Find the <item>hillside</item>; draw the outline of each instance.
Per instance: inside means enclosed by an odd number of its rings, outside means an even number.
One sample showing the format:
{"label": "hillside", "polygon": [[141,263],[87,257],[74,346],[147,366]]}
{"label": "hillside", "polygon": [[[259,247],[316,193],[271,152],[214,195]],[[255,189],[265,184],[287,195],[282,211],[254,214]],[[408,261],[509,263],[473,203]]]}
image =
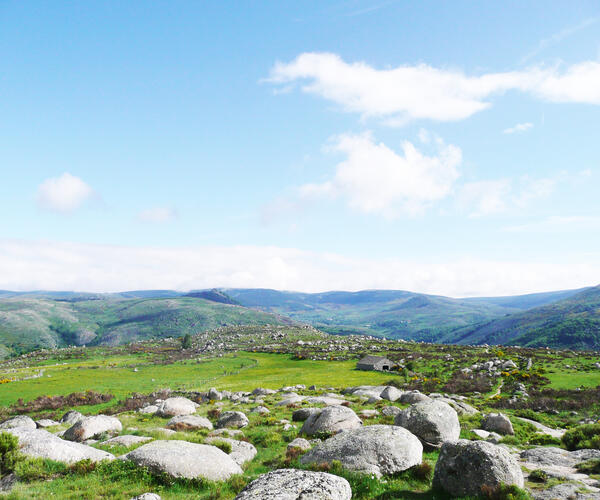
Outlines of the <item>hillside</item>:
{"label": "hillside", "polygon": [[553,303],[459,330],[446,337],[444,341],[465,344],[495,344],[531,346],[532,347],[542,346],[583,349],[582,348],[600,349],[600,286],[583,290],[573,296]]}
{"label": "hillside", "polygon": [[394,290],[369,290],[354,292],[301,293],[266,289],[225,289],[225,293],[243,305],[285,315],[299,321],[308,323],[330,333],[363,333],[398,338],[426,340],[437,340],[442,336],[471,325],[484,323],[509,314],[517,313],[535,305],[546,304],[575,294],[579,290],[555,292],[508,297],[476,298],[459,299]]}
{"label": "hillside", "polygon": [[291,323],[287,319],[268,313],[235,305],[193,297],[157,298],[142,298],[128,299],[112,296],[102,296],[90,297],[73,295],[59,299],[41,298],[25,295],[0,299],[0,355],[5,356],[10,352],[23,352],[38,348],[59,347],[67,345],[91,345],[104,344],[112,345],[149,338],[179,337],[187,333],[196,333],[221,326],[236,325],[258,325]]}

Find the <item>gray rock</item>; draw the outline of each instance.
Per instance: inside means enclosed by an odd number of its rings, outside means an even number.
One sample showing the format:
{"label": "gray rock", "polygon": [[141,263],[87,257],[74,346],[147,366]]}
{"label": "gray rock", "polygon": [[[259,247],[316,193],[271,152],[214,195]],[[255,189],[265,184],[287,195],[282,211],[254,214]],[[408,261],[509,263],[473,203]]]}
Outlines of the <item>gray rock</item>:
{"label": "gray rock", "polygon": [[361,411],[360,410],[359,417],[363,419],[373,418],[379,415],[379,411],[374,409],[366,409]]}
{"label": "gray rock", "polygon": [[582,485],[577,483],[565,483],[563,484],[559,484],[544,490],[533,490],[531,493],[535,500],[559,500],[563,499],[574,500],[596,500],[600,499],[600,493],[596,492],[586,492],[582,491]]}
{"label": "gray rock", "polygon": [[243,473],[240,466],[229,456],[221,450],[213,446],[193,443],[178,440],[162,441],[158,440],[144,445],[128,453],[124,458],[131,461],[139,466],[146,467],[156,473],[165,473],[174,477],[181,477],[190,479],[199,478],[215,481],[227,480],[231,475]]}
{"label": "gray rock", "polygon": [[510,420],[506,415],[499,413],[491,413],[486,415],[482,421],[482,428],[490,432],[495,432],[502,435],[514,435],[514,432],[512,424]]}
{"label": "gray rock", "polygon": [[430,401],[431,399],[427,395],[423,394],[418,391],[413,391],[409,392],[404,392],[400,398],[400,402],[406,404],[413,404],[421,402]]}
{"label": "gray rock", "polygon": [[493,488],[503,484],[523,487],[524,481],[521,469],[515,458],[505,448],[483,441],[476,441],[460,440],[456,442],[445,442],[442,446],[438,460],[435,467],[433,482],[433,486],[446,492],[453,496],[480,496],[483,485]]}
{"label": "gray rock", "polygon": [[143,414],[155,414],[158,412],[159,406],[157,405],[149,405],[140,409],[139,408],[138,413]]}
{"label": "gray rock", "polygon": [[223,399],[223,396],[216,388],[212,387],[214,388],[210,388],[207,395],[209,400],[214,401],[219,401]]}
{"label": "gray rock", "polygon": [[60,421],[62,423],[64,423],[72,425],[84,419],[86,417],[79,412],[74,410],[70,410],[63,415]]}
{"label": "gray rock", "polygon": [[222,413],[216,424],[216,428],[242,428],[248,425],[249,421],[247,417],[243,412],[237,411],[230,411]]}
{"label": "gray rock", "polygon": [[456,411],[447,404],[443,402],[434,400],[430,400],[414,404],[407,409],[399,413],[395,418],[395,424],[403,427],[409,430],[414,434],[426,445],[430,447],[439,447],[443,443],[447,441],[455,441],[459,439],[460,431],[460,425]]}
{"label": "gray rock", "polygon": [[331,463],[335,460],[341,461],[344,468],[362,473],[374,474],[378,477],[403,471],[422,462],[423,447],[418,438],[406,429],[400,427],[388,425],[373,425],[346,431],[330,438],[318,445],[302,457],[300,461],[304,464],[317,463]]}
{"label": "gray rock", "polygon": [[60,423],[50,419],[41,419],[37,421],[36,420],[36,424],[37,428],[43,428],[55,426],[60,425]]}
{"label": "gray rock", "polygon": [[190,415],[196,412],[197,405],[192,401],[183,397],[172,397],[165,400],[159,404],[156,414],[162,417],[171,417],[185,415]]}
{"label": "gray rock", "polygon": [[592,459],[596,459],[600,458],[600,450],[579,450],[570,452],[561,448],[553,447],[538,447],[527,450],[524,450],[520,455],[521,460],[530,464],[535,464],[536,468],[542,468],[546,466],[552,466],[573,467],[577,464]]}
{"label": "gray rock", "polygon": [[448,403],[457,413],[459,416],[466,415],[476,415],[480,411],[473,407],[462,401],[450,400],[449,399]]}
{"label": "gray rock", "polygon": [[243,431],[236,429],[220,428],[222,429],[216,429],[208,433],[209,438],[210,437],[219,436],[228,437],[243,436]]}
{"label": "gray rock", "polygon": [[304,400],[310,404],[322,404],[328,406],[336,405],[340,405],[347,402],[343,399],[337,397],[319,396],[314,396],[312,397],[308,397]]}
{"label": "gray rock", "polygon": [[251,460],[257,455],[257,449],[250,443],[229,438],[219,437],[207,437],[205,443],[212,444],[219,441],[228,443],[231,447],[230,457],[240,466],[246,462]]}
{"label": "gray rock", "polygon": [[11,491],[14,486],[18,481],[18,477],[13,473],[11,473],[1,478],[0,479],[0,493],[7,493]]}
{"label": "gray rock", "polygon": [[49,459],[70,464],[86,459],[96,462],[103,460],[112,460],[116,457],[110,453],[79,443],[64,440],[47,431],[40,429],[13,428],[6,431],[16,436],[19,440],[20,452],[31,457]]}
{"label": "gray rock", "polygon": [[158,494],[152,493],[144,493],[144,494],[134,497],[130,500],[161,500],[161,498]]}
{"label": "gray rock", "polygon": [[269,414],[270,412],[270,411],[267,407],[263,406],[257,406],[251,410],[251,413],[256,413],[262,415]]}
{"label": "gray rock", "polygon": [[34,420],[27,416],[21,415],[10,418],[6,420],[0,424],[0,429],[24,428],[25,429],[36,429],[37,426]]}
{"label": "gray rock", "polygon": [[180,431],[188,431],[193,430],[204,429],[213,430],[213,425],[207,418],[194,415],[182,415],[171,418],[167,423],[166,427],[173,430]]}
{"label": "gray rock", "polygon": [[403,393],[404,392],[392,386],[389,386],[385,388],[380,395],[381,398],[384,399],[394,402],[400,399]]}
{"label": "gray rock", "polygon": [[275,394],[276,392],[275,390],[263,388],[257,388],[252,391],[252,395],[257,396],[263,396]]}
{"label": "gray rock", "polygon": [[351,500],[352,493],[349,483],[344,478],[323,472],[315,472],[293,469],[279,469],[262,475],[251,482],[234,500]]}
{"label": "gray rock", "polygon": [[302,402],[305,398],[305,397],[297,395],[292,395],[284,397],[282,400],[277,403],[276,402],[276,406],[286,406],[291,405]]}
{"label": "gray rock", "polygon": [[361,426],[362,422],[353,410],[344,406],[335,405],[337,406],[330,406],[317,413],[312,414],[304,423],[299,434],[313,435],[321,433],[333,434],[338,432],[356,428]]}
{"label": "gray rock", "polygon": [[287,449],[288,451],[296,448],[305,451],[309,450],[312,446],[310,442],[307,440],[303,438],[296,438],[287,445]]}
{"label": "gray rock", "polygon": [[134,445],[150,441],[154,438],[145,436],[123,435],[114,437],[103,442],[102,444],[107,445],[117,445],[126,447],[130,447]]}
{"label": "gray rock", "polygon": [[295,410],[292,414],[292,421],[304,421],[308,419],[311,415],[316,414],[321,412],[323,410],[320,408],[300,408],[302,409]]}
{"label": "gray rock", "polygon": [[84,418],[65,431],[64,435],[64,439],[71,441],[82,442],[108,432],[120,432],[122,429],[122,425],[118,418],[104,415],[98,415]]}
{"label": "gray rock", "polygon": [[383,408],[382,407],[381,414],[385,416],[390,416],[394,417],[399,414],[402,410],[401,408],[394,406],[387,406]]}

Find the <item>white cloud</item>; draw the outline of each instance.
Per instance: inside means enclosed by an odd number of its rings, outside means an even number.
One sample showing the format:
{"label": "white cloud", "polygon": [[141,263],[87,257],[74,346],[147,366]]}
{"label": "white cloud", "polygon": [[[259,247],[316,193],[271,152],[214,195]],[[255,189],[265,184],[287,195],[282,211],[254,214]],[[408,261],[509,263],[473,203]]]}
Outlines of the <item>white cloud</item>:
{"label": "white cloud", "polygon": [[56,212],[65,214],[70,213],[78,209],[88,200],[94,196],[94,192],[92,188],[80,178],[64,172],[60,177],[52,178],[47,179],[40,184],[37,191],[37,202],[39,207]]}
{"label": "white cloud", "polygon": [[512,127],[504,129],[503,132],[505,134],[521,133],[533,128],[533,124],[529,122],[525,122],[527,123],[519,123]]}
{"label": "white cloud", "polygon": [[600,217],[596,216],[589,216],[576,215],[572,216],[551,216],[534,222],[523,224],[504,227],[503,231],[520,233],[523,232],[555,232],[559,230],[562,232],[581,231],[582,229],[591,230],[597,230],[600,226]]}
{"label": "white cloud", "polygon": [[383,215],[391,218],[396,217],[402,213],[415,214],[423,211],[427,206],[448,196],[456,179],[459,175],[457,168],[461,161],[462,155],[459,147],[441,144],[435,156],[425,156],[408,141],[402,142],[402,152],[398,153],[382,143],[376,143],[370,133],[356,134],[346,134],[338,136],[333,139],[329,149],[343,154],[346,158],[337,164],[334,176],[329,180],[321,183],[305,184],[299,188],[300,198],[327,197],[331,198],[344,197],[351,207],[363,212]]}
{"label": "white cloud", "polygon": [[338,104],[346,111],[382,118],[387,125],[401,125],[412,119],[428,119],[442,121],[454,121],[464,119],[491,106],[488,98],[511,90],[519,90],[552,102],[571,102],[600,104],[600,62],[590,61],[570,66],[565,69],[536,67],[521,71],[490,73],[474,76],[468,76],[458,70],[440,69],[424,64],[402,66],[389,69],[376,69],[363,62],[347,63],[336,54],[328,53],[302,53],[289,63],[276,62],[267,81],[276,84],[286,85],[298,81],[304,82],[303,91],[321,96]]}
{"label": "white cloud", "polygon": [[371,258],[367,259],[351,258],[338,254],[310,252],[292,248],[261,246],[152,248],[17,240],[0,240],[0,289],[19,290],[47,289],[99,292],[139,289],[175,289],[184,290],[214,287],[266,287],[280,289],[308,291],[374,289],[400,289],[453,296],[486,295],[499,295],[571,288],[595,284],[589,281],[600,275],[600,255],[573,255],[555,262],[530,261],[490,260],[468,257],[438,261]]}
{"label": "white cloud", "polygon": [[554,178],[541,178],[537,179],[526,176],[516,179],[507,178],[464,183],[458,192],[457,201],[460,208],[468,212],[471,217],[477,217],[501,213],[516,209],[526,208],[533,201],[550,196],[554,191],[558,179],[562,178],[562,174]]}
{"label": "white cloud", "polygon": [[171,221],[177,218],[178,214],[176,210],[172,208],[166,207],[155,207],[153,208],[147,209],[140,212],[137,217],[140,221],[152,223],[162,223]]}

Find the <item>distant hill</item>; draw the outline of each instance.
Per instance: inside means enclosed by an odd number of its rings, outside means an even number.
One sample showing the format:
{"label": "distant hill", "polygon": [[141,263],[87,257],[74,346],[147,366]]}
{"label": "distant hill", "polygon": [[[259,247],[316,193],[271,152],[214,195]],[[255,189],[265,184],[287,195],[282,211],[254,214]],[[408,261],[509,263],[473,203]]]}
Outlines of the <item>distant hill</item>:
{"label": "distant hill", "polygon": [[516,345],[535,347],[555,347],[581,349],[600,349],[600,286],[586,289],[562,300],[552,303],[455,331],[443,340],[450,342],[465,344],[493,344]]}
{"label": "distant hill", "polygon": [[143,339],[181,336],[187,333],[193,334],[220,326],[245,325],[290,324],[290,320],[273,314],[240,306],[197,297],[147,298],[128,299],[113,295],[104,295],[61,294],[52,300],[43,294],[22,294],[0,300],[0,356],[10,352],[24,352],[39,348],[58,347],[68,345],[89,345],[106,344],[113,345]]}
{"label": "distant hill", "polygon": [[535,305],[547,304],[577,294],[580,290],[554,292],[508,297],[476,298],[459,299],[394,290],[368,290],[356,292],[341,292],[307,293],[259,289],[222,289],[230,296],[245,306],[285,315],[299,321],[308,323],[330,333],[363,333],[398,338],[437,341],[446,336],[450,336],[453,331],[519,312]]}

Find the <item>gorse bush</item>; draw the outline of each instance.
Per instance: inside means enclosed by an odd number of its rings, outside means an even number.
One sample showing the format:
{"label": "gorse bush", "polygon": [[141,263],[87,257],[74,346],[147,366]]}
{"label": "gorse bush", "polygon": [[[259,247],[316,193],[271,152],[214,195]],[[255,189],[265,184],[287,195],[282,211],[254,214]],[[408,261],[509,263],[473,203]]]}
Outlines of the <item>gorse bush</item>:
{"label": "gorse bush", "polygon": [[587,449],[591,448],[594,449],[600,449],[600,424],[585,424],[587,425],[582,425],[568,431],[563,435],[562,440],[563,443],[568,450]]}
{"label": "gorse bush", "polygon": [[18,438],[11,434],[2,432],[0,435],[0,476],[3,476],[13,472],[16,465],[22,458],[18,450]]}

